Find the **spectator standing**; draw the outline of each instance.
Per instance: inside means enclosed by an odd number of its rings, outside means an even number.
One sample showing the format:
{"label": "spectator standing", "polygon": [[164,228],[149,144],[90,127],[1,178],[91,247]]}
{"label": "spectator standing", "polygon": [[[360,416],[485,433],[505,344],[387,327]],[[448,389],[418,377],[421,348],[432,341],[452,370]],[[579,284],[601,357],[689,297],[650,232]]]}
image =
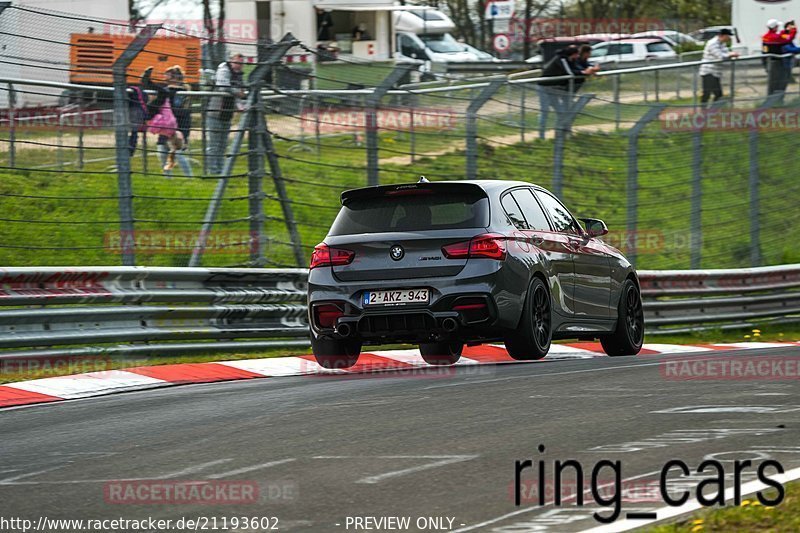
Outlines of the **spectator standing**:
{"label": "spectator standing", "polygon": [[[768,31],[762,37],[762,53],[777,56],[783,55],[783,47],[792,43],[796,34],[796,27],[786,32],[779,31],[781,23],[775,19],[770,19],[767,24]],[[788,77],[786,74],[786,69],[780,57],[765,57],[765,65],[768,75],[768,94],[773,94],[779,92],[785,92],[788,81]]]}
{"label": "spectator standing", "polygon": [[[719,100],[723,97],[723,93],[721,80],[722,74],[722,65],[719,63],[705,63],[700,66],[699,73],[702,80],[702,94],[701,101],[703,105],[707,103],[712,95],[715,101]],[[739,56],[739,54],[730,50],[727,44],[731,42],[732,31],[727,28],[723,28],[718,35],[709,40],[704,47],[702,61],[708,61],[725,60],[735,58]]]}
{"label": "spectator standing", "polygon": [[168,85],[155,83],[152,79],[153,67],[148,67],[144,72],[141,79],[142,90],[155,92],[155,97],[147,105],[147,131],[158,135],[158,154],[162,162],[163,170],[171,177],[171,171],[175,164],[177,152],[185,147],[184,134],[180,131],[178,121],[175,113],[177,92],[184,87],[169,84],[169,80],[174,80],[174,74],[168,71],[167,75]]}
{"label": "spectator standing", "polygon": [[[550,107],[554,108],[557,113],[562,111],[569,102],[575,87],[575,75],[576,65],[579,55],[579,49],[575,46],[569,46],[557,52],[557,53],[545,66],[542,73],[542,77],[551,78],[564,77],[565,79],[545,80],[538,82],[537,87],[540,102],[539,133],[540,138],[544,139]],[[565,76],[572,76],[573,78],[565,78]]]}
{"label": "spectator standing", "polygon": [[171,177],[173,168],[176,160],[185,176],[192,177],[193,173],[189,159],[186,154],[188,147],[189,136],[191,132],[191,111],[189,107],[189,97],[177,93],[192,89],[184,81],[185,77],[181,65],[176,65],[166,70],[167,89],[172,99],[172,111],[177,121],[178,129],[182,135],[184,141],[182,150],[170,154],[168,143],[168,137],[160,135],[157,142],[158,155],[166,176]]}
{"label": "spectator standing", "polygon": [[[794,44],[794,38],[792,35],[792,31],[796,32],[796,26],[794,21],[789,21],[785,23],[783,33],[786,38],[790,39],[790,42],[782,47],[781,50],[783,54],[796,54],[800,53],[800,47]],[[783,59],[786,75],[788,81],[792,79],[792,70],[795,57],[786,57]]]}
{"label": "spectator standing", "polygon": [[243,98],[245,94],[243,76],[243,54],[234,54],[230,60],[219,65],[215,76],[214,91],[227,93],[223,95],[211,97],[208,109],[208,145],[207,149],[208,169],[212,175],[220,175],[223,171],[225,155],[232,119],[237,107],[237,100]]}

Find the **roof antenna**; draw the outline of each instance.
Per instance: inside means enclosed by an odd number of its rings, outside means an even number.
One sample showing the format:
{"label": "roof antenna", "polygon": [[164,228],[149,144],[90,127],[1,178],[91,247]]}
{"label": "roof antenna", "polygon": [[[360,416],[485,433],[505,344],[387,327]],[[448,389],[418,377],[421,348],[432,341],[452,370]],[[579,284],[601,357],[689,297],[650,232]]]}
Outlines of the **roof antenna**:
{"label": "roof antenna", "polygon": [[430,183],[430,182],[426,177],[421,175],[419,179],[418,183]]}

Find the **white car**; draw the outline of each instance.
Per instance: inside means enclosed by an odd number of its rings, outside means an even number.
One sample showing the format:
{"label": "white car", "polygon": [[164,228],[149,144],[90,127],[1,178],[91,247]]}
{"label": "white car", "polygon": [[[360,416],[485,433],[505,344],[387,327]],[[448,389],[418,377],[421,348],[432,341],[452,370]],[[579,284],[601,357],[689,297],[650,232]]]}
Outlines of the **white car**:
{"label": "white car", "polygon": [[670,45],[660,39],[624,39],[616,41],[605,42],[594,45],[590,61],[597,64],[643,62],[650,60],[668,60],[673,59],[677,60],[678,56]]}
{"label": "white car", "polygon": [[648,37],[661,38],[667,41],[671,46],[688,45],[701,45],[702,42],[687,34],[674,30],[664,29],[666,30],[657,30],[649,31],[633,34],[629,37],[634,38],[646,38]]}

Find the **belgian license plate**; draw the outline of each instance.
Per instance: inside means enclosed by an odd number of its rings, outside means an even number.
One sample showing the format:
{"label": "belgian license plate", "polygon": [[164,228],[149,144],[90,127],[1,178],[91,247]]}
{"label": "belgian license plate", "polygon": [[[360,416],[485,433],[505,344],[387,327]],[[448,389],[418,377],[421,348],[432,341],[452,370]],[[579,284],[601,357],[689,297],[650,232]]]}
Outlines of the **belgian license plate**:
{"label": "belgian license plate", "polygon": [[414,303],[428,303],[429,299],[429,289],[403,289],[401,290],[375,291],[366,291],[363,295],[362,301],[364,306],[377,305],[400,305]]}

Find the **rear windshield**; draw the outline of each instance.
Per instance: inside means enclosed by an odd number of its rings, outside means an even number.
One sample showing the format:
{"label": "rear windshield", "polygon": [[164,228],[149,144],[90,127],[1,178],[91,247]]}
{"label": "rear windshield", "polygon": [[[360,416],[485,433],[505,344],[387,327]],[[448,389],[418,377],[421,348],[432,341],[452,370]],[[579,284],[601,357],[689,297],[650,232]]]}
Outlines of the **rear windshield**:
{"label": "rear windshield", "polygon": [[358,198],[351,200],[340,211],[330,231],[330,235],[348,235],[368,233],[423,231],[428,230],[484,228],[489,224],[489,203],[486,197],[476,193],[439,193]]}

